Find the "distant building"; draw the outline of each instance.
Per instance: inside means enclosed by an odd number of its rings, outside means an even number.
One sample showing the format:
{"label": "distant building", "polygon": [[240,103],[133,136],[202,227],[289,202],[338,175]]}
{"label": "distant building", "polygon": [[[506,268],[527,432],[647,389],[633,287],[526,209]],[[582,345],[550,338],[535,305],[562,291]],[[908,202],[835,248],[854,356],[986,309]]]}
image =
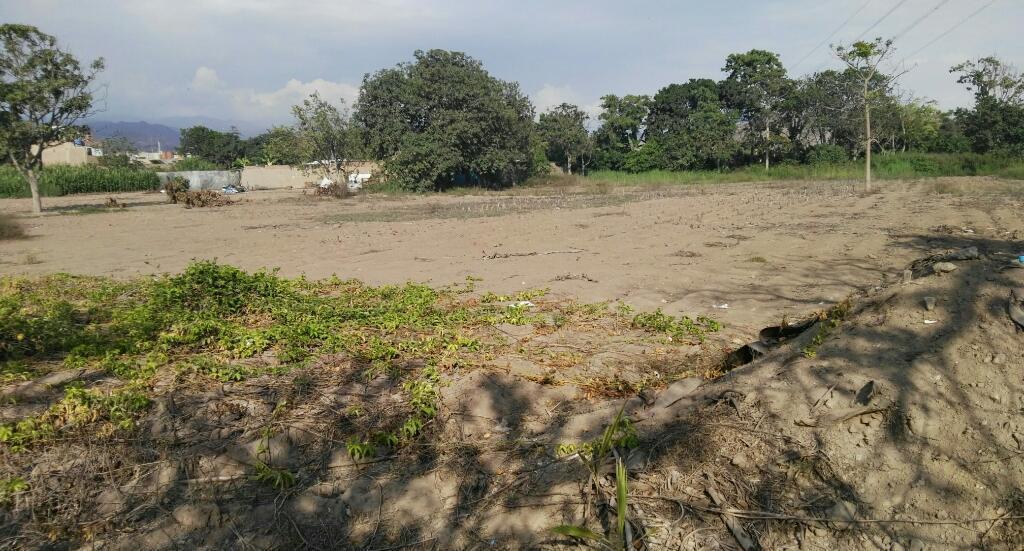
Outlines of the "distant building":
{"label": "distant building", "polygon": [[43,150],[42,159],[43,166],[62,165],[79,166],[89,164],[96,164],[103,155],[102,149],[89,145],[90,140],[76,140],[72,142],[68,142],[49,147]]}
{"label": "distant building", "polygon": [[181,159],[181,156],[177,155],[172,151],[163,151],[158,140],[157,145],[157,151],[153,152],[139,152],[131,156],[133,160],[147,164],[168,164]]}

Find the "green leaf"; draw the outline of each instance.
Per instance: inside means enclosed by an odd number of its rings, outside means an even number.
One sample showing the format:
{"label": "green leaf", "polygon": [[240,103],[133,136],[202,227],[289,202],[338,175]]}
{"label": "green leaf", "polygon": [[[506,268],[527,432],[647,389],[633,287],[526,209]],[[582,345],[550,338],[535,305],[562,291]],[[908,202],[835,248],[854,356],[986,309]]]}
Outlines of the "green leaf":
{"label": "green leaf", "polygon": [[550,529],[554,532],[560,535],[584,539],[599,541],[604,540],[603,536],[592,531],[584,527],[572,525],[560,525]]}
{"label": "green leaf", "polygon": [[616,465],[616,478],[617,496],[616,500],[617,518],[617,526],[618,534],[622,537],[624,533],[627,511],[627,498],[628,494],[627,479],[627,473],[622,459],[618,457]]}

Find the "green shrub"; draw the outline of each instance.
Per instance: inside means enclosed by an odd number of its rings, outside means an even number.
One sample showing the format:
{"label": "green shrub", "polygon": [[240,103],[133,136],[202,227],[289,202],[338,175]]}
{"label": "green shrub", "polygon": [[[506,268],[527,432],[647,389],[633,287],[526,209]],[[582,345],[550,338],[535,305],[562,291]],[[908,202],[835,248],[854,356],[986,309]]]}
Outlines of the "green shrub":
{"label": "green shrub", "polygon": [[816,165],[831,164],[831,165],[844,163],[848,161],[849,157],[846,150],[841,146],[830,144],[820,144],[813,147],[807,152],[805,160],[807,164]]}
{"label": "green shrub", "polygon": [[[155,190],[160,183],[154,172],[129,168],[109,168],[91,165],[85,166],[56,166],[46,167],[39,173],[39,191],[42,196],[58,196],[83,193],[105,193]],[[22,176],[14,167],[0,165],[0,198],[30,197],[29,185]]]}
{"label": "green shrub", "polygon": [[188,157],[175,162],[173,165],[173,171],[200,171],[221,170],[221,167],[210,161],[196,157]]}

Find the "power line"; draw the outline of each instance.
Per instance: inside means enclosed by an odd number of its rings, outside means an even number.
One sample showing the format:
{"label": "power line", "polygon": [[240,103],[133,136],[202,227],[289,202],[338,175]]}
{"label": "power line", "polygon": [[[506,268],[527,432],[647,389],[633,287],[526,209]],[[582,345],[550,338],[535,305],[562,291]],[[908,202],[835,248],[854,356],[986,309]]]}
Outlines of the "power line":
{"label": "power line", "polygon": [[917,19],[910,25],[898,33],[893,38],[893,40],[897,40],[914,28],[949,2],[949,0],[941,0],[937,5]]}
{"label": "power line", "polygon": [[857,37],[855,41],[858,41],[871,31],[887,18],[890,15],[908,1],[906,0],[900,0],[895,6],[888,11],[880,18],[876,21]]}
{"label": "power line", "polygon": [[874,0],[867,0],[844,21],[823,40],[809,51],[797,62],[791,67],[794,70],[805,61],[844,28],[861,12]]}
{"label": "power line", "polygon": [[911,58],[920,53],[948,35],[962,25],[966,23],[996,2],[996,0],[990,0],[989,2],[973,12],[965,18],[959,21],[951,27],[917,50],[903,58],[903,62],[910,58]]}

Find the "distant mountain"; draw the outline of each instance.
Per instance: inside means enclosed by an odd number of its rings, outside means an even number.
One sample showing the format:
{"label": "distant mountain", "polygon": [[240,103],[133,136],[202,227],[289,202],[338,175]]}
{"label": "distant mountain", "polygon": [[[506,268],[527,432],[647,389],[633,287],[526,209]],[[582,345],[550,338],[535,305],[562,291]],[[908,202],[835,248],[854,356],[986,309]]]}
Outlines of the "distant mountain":
{"label": "distant mountain", "polygon": [[158,146],[164,150],[172,150],[178,148],[180,141],[180,129],[199,125],[223,132],[237,129],[243,138],[254,136],[263,133],[266,128],[250,123],[199,116],[195,117],[167,117],[156,119],[153,123],[141,121],[128,122],[124,121],[117,122],[96,120],[87,123],[91,129],[93,137],[100,139],[115,137],[123,137],[128,139],[141,151],[156,151]]}
{"label": "distant mountain", "polygon": [[226,132],[236,129],[243,138],[251,137],[263,133],[267,127],[244,121],[222,119],[213,117],[201,116],[178,116],[176,117],[163,117],[152,119],[153,122],[179,129],[195,126],[204,126],[208,128],[222,132]]}
{"label": "distant mountain", "polygon": [[90,121],[88,124],[92,132],[93,137],[100,139],[115,137],[123,137],[129,140],[141,151],[156,151],[158,146],[163,150],[173,150],[178,147],[180,139],[180,129],[161,124],[153,124],[141,121],[131,122]]}

